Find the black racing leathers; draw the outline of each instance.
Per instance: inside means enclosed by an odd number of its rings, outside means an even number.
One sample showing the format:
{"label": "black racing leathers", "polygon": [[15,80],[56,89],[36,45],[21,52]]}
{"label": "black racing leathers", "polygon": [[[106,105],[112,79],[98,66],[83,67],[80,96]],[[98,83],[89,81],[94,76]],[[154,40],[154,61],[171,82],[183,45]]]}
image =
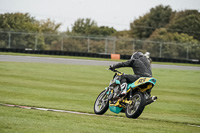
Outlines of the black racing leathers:
{"label": "black racing leathers", "polygon": [[130,67],[132,68],[135,75],[124,75],[122,79],[126,78],[124,79],[127,81],[121,81],[124,82],[130,82],[130,83],[135,81],[136,80],[141,77],[152,77],[151,65],[147,58],[145,56],[141,56],[137,59],[134,58],[129,60],[128,61],[120,63],[113,65],[113,69],[119,68],[122,67]]}

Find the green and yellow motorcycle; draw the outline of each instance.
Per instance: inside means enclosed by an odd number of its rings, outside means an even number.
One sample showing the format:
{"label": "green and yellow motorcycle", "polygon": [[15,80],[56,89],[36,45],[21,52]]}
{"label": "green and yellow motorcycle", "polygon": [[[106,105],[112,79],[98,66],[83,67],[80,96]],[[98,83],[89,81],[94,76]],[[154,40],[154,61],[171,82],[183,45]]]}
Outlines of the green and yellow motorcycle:
{"label": "green and yellow motorcycle", "polygon": [[98,96],[94,104],[94,110],[95,114],[101,115],[105,113],[108,109],[109,108],[112,112],[116,113],[125,112],[126,116],[126,117],[135,119],[139,117],[143,111],[146,105],[147,105],[155,101],[156,101],[157,97],[153,96],[154,97],[150,97],[150,96],[147,92],[154,87],[156,83],[156,79],[152,77],[141,77],[134,82],[127,85],[127,94],[123,96],[119,96],[120,88],[121,90],[120,83],[121,76],[125,74],[116,70],[111,70],[115,73],[112,80],[110,82],[109,86],[104,89]]}

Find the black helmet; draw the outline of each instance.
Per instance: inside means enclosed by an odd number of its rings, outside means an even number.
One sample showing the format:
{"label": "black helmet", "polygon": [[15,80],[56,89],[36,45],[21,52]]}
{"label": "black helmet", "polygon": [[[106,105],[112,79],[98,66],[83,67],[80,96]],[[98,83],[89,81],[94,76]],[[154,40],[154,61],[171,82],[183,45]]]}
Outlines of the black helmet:
{"label": "black helmet", "polygon": [[132,54],[131,59],[138,59],[143,56],[144,56],[142,52],[136,52]]}

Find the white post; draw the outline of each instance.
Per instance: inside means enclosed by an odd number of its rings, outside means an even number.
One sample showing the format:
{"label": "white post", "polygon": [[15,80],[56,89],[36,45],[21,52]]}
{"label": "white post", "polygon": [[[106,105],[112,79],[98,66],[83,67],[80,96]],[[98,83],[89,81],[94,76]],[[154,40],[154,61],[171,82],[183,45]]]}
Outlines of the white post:
{"label": "white post", "polygon": [[63,36],[61,36],[61,51],[63,51]]}
{"label": "white post", "polygon": [[113,41],[114,45],[113,52],[115,55],[116,49],[116,38],[114,38],[114,43]]}
{"label": "white post", "polygon": [[107,52],[107,44],[108,46],[107,41],[107,37],[105,40],[105,55]]}
{"label": "white post", "polygon": [[90,40],[89,36],[87,40],[88,46],[88,54],[90,51]]}
{"label": "white post", "polygon": [[186,59],[189,59],[189,47],[187,45],[187,54]]}
{"label": "white post", "polygon": [[160,57],[162,57],[162,43],[160,43]]}
{"label": "white post", "polygon": [[35,50],[37,50],[38,37],[37,33],[36,32],[35,39]]}
{"label": "white post", "polygon": [[11,48],[11,33],[9,31],[8,36],[9,36],[8,41],[8,48]]}

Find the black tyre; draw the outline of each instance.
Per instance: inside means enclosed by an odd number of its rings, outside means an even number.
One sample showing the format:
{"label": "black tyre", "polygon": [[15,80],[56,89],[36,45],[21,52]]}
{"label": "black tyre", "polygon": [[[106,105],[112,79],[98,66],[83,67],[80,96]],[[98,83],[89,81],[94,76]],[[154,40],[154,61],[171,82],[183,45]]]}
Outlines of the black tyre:
{"label": "black tyre", "polygon": [[108,109],[109,105],[108,95],[104,94],[106,93],[106,90],[105,90],[101,92],[97,98],[94,104],[94,110],[95,114],[101,115],[105,113]]}
{"label": "black tyre", "polygon": [[145,102],[145,98],[143,94],[144,93],[139,92],[135,92],[137,93],[134,93],[132,98],[130,99],[132,102],[132,104],[127,104],[126,110],[125,111],[126,117],[130,118],[134,118],[135,119],[139,117],[143,111],[145,107],[146,101]]}

